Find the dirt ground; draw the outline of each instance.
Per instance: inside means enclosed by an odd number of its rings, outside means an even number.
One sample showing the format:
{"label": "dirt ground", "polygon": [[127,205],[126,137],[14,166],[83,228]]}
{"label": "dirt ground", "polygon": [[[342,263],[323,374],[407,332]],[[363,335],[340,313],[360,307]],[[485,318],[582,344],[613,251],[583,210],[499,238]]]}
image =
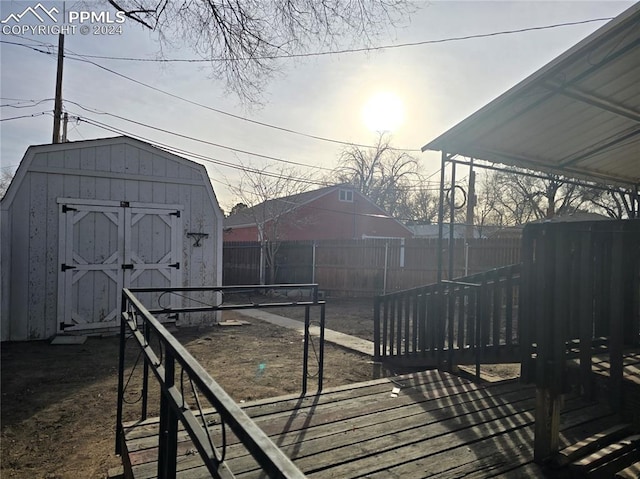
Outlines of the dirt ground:
{"label": "dirt ground", "polygon": [[[47,479],[104,478],[110,468],[120,465],[120,459],[114,453],[118,352],[118,337],[90,338],[82,345],[51,345],[47,342],[3,343],[1,349],[1,478],[42,478]],[[301,392],[302,377],[302,338],[299,333],[226,311],[223,319],[243,319],[251,324],[240,326],[216,326],[205,328],[180,328],[175,335],[223,388],[238,402]],[[368,357],[325,344],[324,387],[369,380],[373,378],[373,367]],[[139,365],[127,390],[126,398],[134,402],[139,395]],[[136,419],[139,409],[135,405],[126,407],[126,419]],[[127,371],[131,371],[137,353],[129,346]],[[313,355],[309,367],[311,375],[318,370]],[[317,380],[311,377],[308,386],[309,392],[315,390]],[[150,404],[151,414],[156,406]]]}

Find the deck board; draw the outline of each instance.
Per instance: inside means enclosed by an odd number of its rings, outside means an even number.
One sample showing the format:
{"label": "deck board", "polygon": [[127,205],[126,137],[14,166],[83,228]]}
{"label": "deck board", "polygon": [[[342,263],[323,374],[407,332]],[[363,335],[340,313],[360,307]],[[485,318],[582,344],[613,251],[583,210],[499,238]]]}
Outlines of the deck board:
{"label": "deck board", "polygon": [[[331,389],[320,395],[303,398],[291,396],[258,401],[243,405],[243,409],[304,473],[313,478],[400,477],[482,477],[514,471],[541,472],[532,463],[532,453],[535,389],[515,381],[479,385],[455,376],[435,371],[419,373]],[[125,425],[126,447],[135,479],[154,478],[156,473],[158,422],[149,419],[146,423]],[[582,438],[599,427],[606,428],[616,421],[601,405],[588,404],[576,399],[565,401],[561,434],[563,446]],[[240,478],[260,477],[262,473],[253,459],[231,433],[227,431],[226,461],[230,469]],[[209,476],[188,438],[181,430],[178,457],[178,478],[191,479]],[[219,446],[221,438],[220,424],[216,422],[209,427],[214,443]],[[398,397],[390,397],[393,386],[402,388]],[[216,420],[217,415],[210,411],[206,421]]]}

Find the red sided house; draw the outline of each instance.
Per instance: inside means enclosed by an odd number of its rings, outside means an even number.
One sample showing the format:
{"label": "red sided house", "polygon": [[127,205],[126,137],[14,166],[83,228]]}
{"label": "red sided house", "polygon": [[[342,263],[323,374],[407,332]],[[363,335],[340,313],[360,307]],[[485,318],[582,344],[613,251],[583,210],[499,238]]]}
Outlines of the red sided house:
{"label": "red sided house", "polygon": [[224,241],[261,241],[259,225],[264,233],[265,239],[293,240],[360,239],[369,237],[386,238],[406,238],[412,236],[412,232],[398,221],[390,216],[368,198],[347,185],[336,185],[286,197],[266,201],[253,207],[245,209],[224,219]]}

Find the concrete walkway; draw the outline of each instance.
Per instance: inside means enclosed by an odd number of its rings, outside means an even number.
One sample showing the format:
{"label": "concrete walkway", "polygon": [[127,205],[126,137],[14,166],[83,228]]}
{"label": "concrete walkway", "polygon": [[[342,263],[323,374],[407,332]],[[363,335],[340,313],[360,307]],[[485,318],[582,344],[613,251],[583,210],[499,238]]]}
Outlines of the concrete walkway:
{"label": "concrete walkway", "polygon": [[[347,349],[355,351],[369,356],[373,356],[374,350],[373,342],[325,328],[325,341],[327,341]],[[255,309],[239,310],[238,313],[279,326],[298,331],[302,335],[304,335],[304,322],[288,318],[261,310]],[[316,336],[320,336],[320,327],[311,325],[310,328],[310,334]]]}

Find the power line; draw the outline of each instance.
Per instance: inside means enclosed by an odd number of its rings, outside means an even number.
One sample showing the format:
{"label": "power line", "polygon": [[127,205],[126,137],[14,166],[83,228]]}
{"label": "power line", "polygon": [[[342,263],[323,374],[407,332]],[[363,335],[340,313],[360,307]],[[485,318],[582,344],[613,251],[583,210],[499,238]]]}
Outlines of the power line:
{"label": "power line", "polygon": [[[34,100],[15,100],[14,99],[15,103],[0,104],[0,107],[9,107],[18,109],[35,107],[44,102],[53,100],[53,98],[43,99],[38,101]],[[26,106],[25,103],[32,103]],[[11,99],[7,101],[12,101]]]}
{"label": "power line", "polygon": [[35,117],[44,115],[52,113],[51,109],[50,110],[44,111],[37,113],[36,113],[29,115],[25,115],[7,118],[0,118],[0,122],[15,120],[19,119]]}
{"label": "power line", "polygon": [[[314,135],[252,119],[238,115],[206,105],[175,94],[148,84],[110,69],[90,60],[73,57],[67,57],[73,60],[89,63],[103,70],[157,92],[199,107],[239,120],[265,127],[321,141],[347,146],[352,146],[364,148],[375,148],[375,146],[350,142]],[[391,150],[419,153],[421,149],[412,149],[390,147]]]}
{"label": "power line", "polygon": [[[173,98],[210,111],[242,121],[300,136],[317,140],[345,146],[353,146],[363,148],[375,148],[375,146],[339,140],[306,133],[291,129],[248,118],[215,108],[193,100],[183,97],[128,76],[87,59],[76,53],[66,50],[71,55],[65,55],[68,59],[90,64],[109,73],[154,91]],[[54,55],[56,51],[45,51],[35,47],[15,42],[0,40],[0,43],[4,43],[23,47],[41,53],[48,55]],[[421,149],[414,149],[390,147],[391,150],[398,151],[420,153]]]}
{"label": "power line", "polygon": [[69,100],[65,100],[65,102],[73,104],[87,111],[97,114],[106,115],[128,122],[164,133],[193,141],[228,150],[235,152],[280,162],[293,165],[328,171],[333,171],[332,169],[315,165],[310,165],[299,162],[284,159],[233,147],[178,133],[131,119],[107,112],[98,110],[93,108],[86,107],[76,102]]}
{"label": "power line", "polygon": [[509,30],[437,39],[377,46],[325,51],[294,54],[284,54],[248,57],[200,59],[192,58],[181,59],[177,58],[171,59],[155,58],[125,57],[81,54],[85,58],[108,59],[108,60],[163,63],[201,63],[260,60],[267,60],[314,57],[355,53],[364,53],[376,51],[436,44],[514,34],[558,28],[612,20],[614,17],[602,17],[604,18],[589,19],[580,21],[568,22]]}

